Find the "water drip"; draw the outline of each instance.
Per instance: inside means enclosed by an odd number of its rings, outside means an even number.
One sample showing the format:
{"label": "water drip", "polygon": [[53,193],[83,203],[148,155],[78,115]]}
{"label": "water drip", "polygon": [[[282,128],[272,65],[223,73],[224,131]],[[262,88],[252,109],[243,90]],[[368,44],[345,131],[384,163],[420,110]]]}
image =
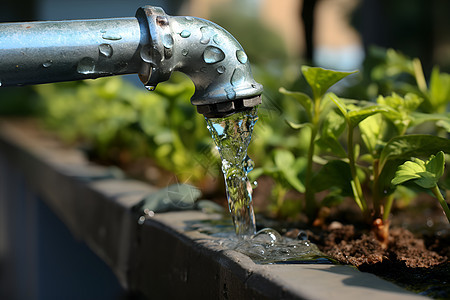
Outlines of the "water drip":
{"label": "water drip", "polygon": [[99,53],[104,56],[108,58],[110,58],[111,57],[113,53],[113,49],[111,45],[107,44],[100,44],[99,47]]}
{"label": "water drip", "polygon": [[236,52],[236,56],[239,62],[243,64],[246,64],[248,60],[248,58],[246,54],[243,50],[237,50]]}
{"label": "water drip", "polygon": [[156,86],[150,85],[145,85],[145,88],[149,91],[154,91],[156,88]]}
{"label": "water drip", "polygon": [[183,56],[187,56],[189,52],[187,49],[182,49],[181,53]]}
{"label": "water drip", "polygon": [[222,61],[225,57],[225,53],[220,49],[214,46],[207,46],[203,54],[203,58],[204,60],[207,64],[211,64],[216,63]]}

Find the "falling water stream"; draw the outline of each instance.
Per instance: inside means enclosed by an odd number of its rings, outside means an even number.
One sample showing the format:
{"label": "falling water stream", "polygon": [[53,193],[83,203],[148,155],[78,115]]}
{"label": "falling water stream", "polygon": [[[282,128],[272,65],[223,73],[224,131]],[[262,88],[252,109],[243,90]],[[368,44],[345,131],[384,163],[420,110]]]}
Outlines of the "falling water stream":
{"label": "falling water stream", "polygon": [[[222,232],[219,243],[228,248],[234,249],[247,255],[258,263],[313,262],[317,263],[330,262],[318,249],[315,245],[308,241],[305,234],[296,239],[283,238],[275,229],[266,228],[256,232],[256,226],[252,200],[252,186],[247,175],[253,168],[254,164],[247,154],[247,149],[250,142],[254,126],[258,118],[256,107],[250,110],[239,112],[223,118],[206,118],[207,124],[222,159],[222,169],[225,180],[228,203],[236,235],[232,236]],[[199,229],[204,232],[210,231],[202,224]]]}
{"label": "falling water stream", "polygon": [[224,118],[207,118],[207,123],[222,160],[222,169],[225,179],[227,196],[229,208],[235,228],[236,234],[240,237],[247,238],[253,236],[256,232],[255,219],[252,200],[252,188],[247,175],[253,168],[253,161],[248,157],[247,152],[254,126],[257,120],[257,108],[251,110],[239,112]]}

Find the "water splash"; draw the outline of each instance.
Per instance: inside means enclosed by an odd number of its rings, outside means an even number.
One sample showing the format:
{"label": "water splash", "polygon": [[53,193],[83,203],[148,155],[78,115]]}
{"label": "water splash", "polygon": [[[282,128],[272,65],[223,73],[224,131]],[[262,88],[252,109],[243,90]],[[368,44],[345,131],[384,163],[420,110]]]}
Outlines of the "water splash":
{"label": "water splash", "polygon": [[257,111],[256,107],[250,110],[236,113],[230,116],[223,118],[206,118],[207,124],[212,136],[221,156],[222,162],[222,169],[225,179],[227,194],[229,208],[235,228],[236,234],[240,237],[246,238],[255,234],[256,230],[252,199],[252,187],[248,179],[247,175],[253,167],[253,163],[247,155],[247,149],[250,142],[253,129],[257,119]]}
{"label": "water splash", "polygon": [[309,241],[305,232],[300,232],[299,236],[295,239],[282,236],[275,230],[270,228],[264,228],[249,238],[243,239],[236,237],[233,231],[233,225],[229,220],[221,219],[216,220],[206,220],[193,222],[188,228],[211,236],[213,242],[226,249],[231,249],[249,256],[255,263],[262,264],[333,264],[335,262],[320,251],[317,246]]}
{"label": "water splash", "polygon": [[276,230],[270,228],[266,228],[257,232],[251,239],[241,240],[234,246],[235,250],[247,255],[256,263],[263,264],[300,263],[331,263],[331,262],[318,248],[318,247],[307,240],[286,238],[281,236]]}

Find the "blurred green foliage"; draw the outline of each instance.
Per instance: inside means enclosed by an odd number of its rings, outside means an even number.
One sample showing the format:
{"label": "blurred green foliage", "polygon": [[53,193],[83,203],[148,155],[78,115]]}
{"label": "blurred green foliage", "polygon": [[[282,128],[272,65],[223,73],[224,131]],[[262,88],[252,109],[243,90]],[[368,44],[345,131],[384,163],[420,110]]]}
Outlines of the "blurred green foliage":
{"label": "blurred green foliage", "polygon": [[[98,160],[122,165],[142,157],[150,157],[156,165],[177,175],[179,180],[183,182],[199,183],[208,171],[218,176],[218,163],[204,119],[188,101],[194,92],[193,83],[181,74],[175,74],[170,81],[159,85],[156,91],[150,93],[143,88],[139,88],[117,77],[76,82],[60,83],[35,86],[35,90],[40,98],[41,113],[46,125],[57,131],[65,141],[78,143]],[[207,164],[204,163],[206,156],[208,160]]]}

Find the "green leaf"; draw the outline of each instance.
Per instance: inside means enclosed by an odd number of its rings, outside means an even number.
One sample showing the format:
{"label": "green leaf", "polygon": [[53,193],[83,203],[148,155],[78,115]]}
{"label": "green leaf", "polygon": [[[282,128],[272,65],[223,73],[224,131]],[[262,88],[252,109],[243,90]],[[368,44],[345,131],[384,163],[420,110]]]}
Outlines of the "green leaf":
{"label": "green leaf", "polygon": [[307,127],[313,128],[312,127],[313,125],[312,124],[308,122],[309,123],[300,123],[302,124],[292,122],[287,120],[286,121],[286,122],[291,128],[296,130],[301,129]]}
{"label": "green leaf", "polygon": [[386,112],[388,110],[384,107],[376,105],[368,107],[367,107],[356,110],[351,110],[353,111],[348,112],[348,118],[352,127],[356,127],[360,122],[369,117],[378,113],[382,112]]}
{"label": "green leaf", "polygon": [[340,158],[344,158],[348,156],[344,148],[341,144],[336,138],[329,136],[322,136],[317,140],[316,141],[316,145],[318,145],[322,151],[330,153]]}
{"label": "green leaf", "polygon": [[426,122],[436,122],[436,126],[437,125],[444,128],[444,129],[448,128],[445,125],[450,123],[450,117],[445,114],[437,114],[439,113],[433,114],[417,112],[412,112],[411,115],[412,122],[411,125],[414,126],[419,125]]}
{"label": "green leaf", "polygon": [[312,101],[312,99],[306,94],[301,92],[297,92],[289,91],[282,87],[278,91],[283,94],[291,97],[295,99],[296,101],[302,105],[308,115],[309,120],[311,120],[313,112]]}
{"label": "green leaf", "polygon": [[444,152],[440,150],[435,156],[431,156],[431,158],[427,161],[426,166],[426,170],[429,172],[433,173],[438,180],[444,174],[445,160]]}
{"label": "green leaf", "polygon": [[359,107],[352,105],[347,105],[338,97],[334,93],[329,93],[328,96],[336,105],[342,113],[346,119],[352,127],[356,127],[359,123],[368,117],[381,112],[386,112],[387,108],[383,106],[378,105],[374,105],[367,107]]}
{"label": "green leaf", "polygon": [[339,188],[343,196],[352,196],[352,188],[350,183],[352,179],[350,168],[348,163],[338,160],[332,160],[323,166],[314,176],[312,180],[312,185],[317,193],[318,192],[333,188]]}
{"label": "green leaf", "polygon": [[342,113],[346,120],[347,118],[348,120],[347,112],[347,108],[344,102],[338,97],[333,93],[329,93],[327,96],[333,101]]}
{"label": "green leaf", "polygon": [[359,123],[359,128],[361,133],[361,137],[365,145],[369,151],[371,155],[375,156],[379,148],[384,145],[383,138],[383,127],[384,129],[383,122],[383,118],[381,114],[377,114],[367,118]]}
{"label": "green leaf", "polygon": [[377,103],[388,106],[392,108],[396,111],[400,113],[409,113],[417,109],[422,102],[424,100],[416,94],[411,93],[407,93],[404,97],[402,97],[395,93],[392,93],[392,95],[387,97],[379,96],[377,100]]}
{"label": "green leaf", "polygon": [[405,136],[396,137],[390,140],[383,149],[380,155],[379,170],[383,168],[387,161],[400,159],[401,160],[407,160],[413,157],[418,157],[422,156],[428,157],[434,153],[441,151],[448,153],[450,153],[450,141],[449,139],[428,135],[409,135]]}
{"label": "green leaf", "polygon": [[339,81],[347,76],[358,71],[350,72],[342,72],[330,70],[325,69],[316,67],[302,66],[302,72],[306,80],[311,87],[313,92],[314,99],[320,99],[326,92],[330,87]]}
{"label": "green leaf", "polygon": [[394,178],[393,178],[391,182],[393,185],[397,185],[413,179],[417,179],[421,177],[419,173],[425,172],[425,166],[424,162],[419,159],[415,159],[414,161],[407,161],[403,164],[399,166]]}
{"label": "green leaf", "polygon": [[323,199],[321,203],[322,206],[331,207],[339,205],[345,200],[345,198],[342,193],[342,190],[338,188],[331,188],[329,192]]}
{"label": "green leaf", "polygon": [[387,108],[384,114],[395,126],[400,134],[402,136],[411,125],[414,119],[412,114],[419,106],[422,102],[424,100],[415,94],[409,93],[402,97],[396,94],[397,93],[392,93],[392,95],[387,97],[379,96],[376,102]]}
{"label": "green leaf", "polygon": [[438,67],[433,68],[430,80],[429,97],[432,106],[434,111],[441,112],[445,111],[445,106],[450,100],[450,75],[445,73],[440,73]]}
{"label": "green leaf", "polygon": [[393,178],[391,182],[394,186],[412,180],[414,180],[415,183],[424,188],[430,189],[436,186],[439,179],[443,174],[444,170],[445,162],[444,154],[441,150],[436,156],[432,155],[429,160],[425,162],[417,158],[413,158],[411,161],[407,161],[403,164],[399,166],[394,178]]}
{"label": "green leaf", "polygon": [[291,151],[285,150],[276,150],[274,156],[275,165],[279,170],[287,182],[295,189],[302,194],[305,190],[305,187],[298,177],[298,174],[305,168],[306,164],[306,159],[302,158],[296,159]]}
{"label": "green leaf", "polygon": [[441,120],[436,122],[436,126],[437,126],[444,129],[445,130],[449,133],[450,133],[450,120]]}
{"label": "green leaf", "polygon": [[345,129],[346,123],[344,117],[335,111],[333,110],[326,115],[324,120],[322,124],[322,131],[320,137],[315,143],[320,147],[322,151],[333,153],[339,157],[343,158],[347,156],[346,152],[340,142],[339,138]]}

